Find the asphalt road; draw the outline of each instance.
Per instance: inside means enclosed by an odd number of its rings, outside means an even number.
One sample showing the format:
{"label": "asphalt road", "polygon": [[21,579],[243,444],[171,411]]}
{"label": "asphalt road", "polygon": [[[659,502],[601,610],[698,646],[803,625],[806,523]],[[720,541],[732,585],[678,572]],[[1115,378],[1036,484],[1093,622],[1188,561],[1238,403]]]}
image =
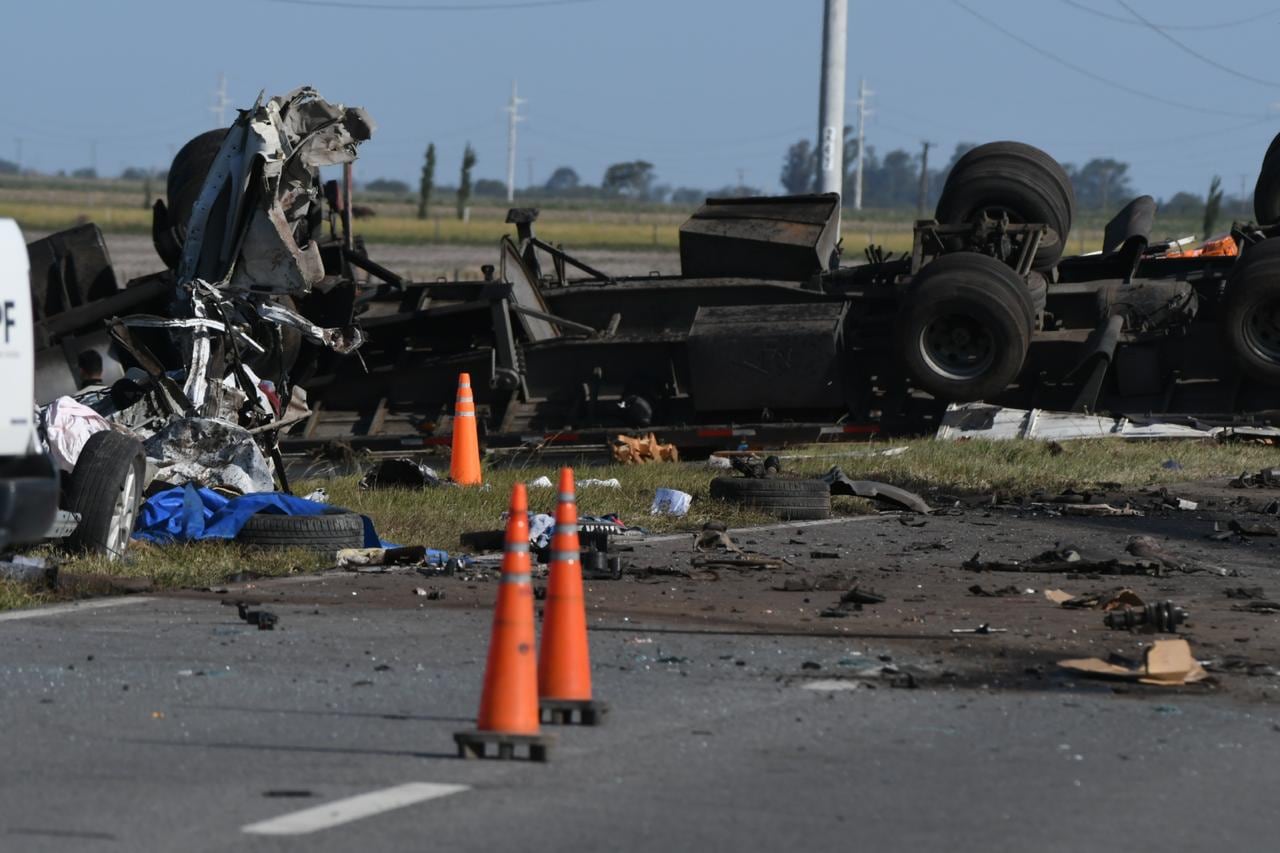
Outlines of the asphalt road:
{"label": "asphalt road", "polygon": [[[602,728],[564,728],[548,765],[456,759],[451,735],[474,720],[487,639],[493,584],[407,575],[314,578],[187,597],[116,599],[108,606],[0,621],[0,713],[5,721],[0,776],[1,850],[731,850],[824,849],[984,851],[1276,849],[1275,791],[1280,781],[1280,715],[1271,678],[1225,678],[1215,688],[1125,688],[1026,668],[1041,635],[1075,633],[1082,647],[1100,641],[1094,612],[1067,624],[1039,595],[966,601],[1035,628],[982,638],[940,638],[956,616],[952,599],[908,601],[879,619],[868,611],[840,620],[816,620],[794,592],[771,591],[755,578],[591,585],[595,689],[614,709]],[[870,570],[865,551],[894,552],[887,538],[925,535],[890,520],[740,534],[763,548],[809,540],[863,556],[843,564]],[[939,579],[960,560],[964,519],[938,518],[925,531],[953,541],[955,553],[927,554]],[[280,616],[278,631],[256,631],[220,600],[255,597]],[[635,551],[632,562],[677,565],[687,544],[668,542]],[[908,564],[878,567],[881,584],[937,585]],[[425,601],[414,586],[448,590],[445,601]],[[1251,580],[1268,572],[1262,552],[1254,551]],[[903,686],[902,673],[917,673],[915,690]]]}

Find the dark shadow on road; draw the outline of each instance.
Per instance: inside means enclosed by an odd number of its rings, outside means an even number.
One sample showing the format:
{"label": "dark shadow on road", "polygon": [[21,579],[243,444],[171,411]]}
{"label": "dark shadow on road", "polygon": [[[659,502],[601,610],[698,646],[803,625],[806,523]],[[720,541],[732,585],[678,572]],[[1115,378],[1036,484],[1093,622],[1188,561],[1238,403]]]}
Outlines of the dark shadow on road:
{"label": "dark shadow on road", "polygon": [[386,712],[360,712],[356,711],[265,708],[219,705],[184,704],[177,707],[198,710],[221,711],[236,713],[265,714],[281,714],[311,716],[326,716],[375,719],[395,721],[410,721],[472,724],[475,718],[432,715],[405,714]]}
{"label": "dark shadow on road", "polygon": [[405,750],[364,749],[333,747],[248,743],[231,743],[180,741],[142,738],[124,738],[119,742],[143,745],[206,749],[242,750],[265,752],[308,753],[355,755],[404,758],[453,759],[458,757],[456,753],[425,752]]}

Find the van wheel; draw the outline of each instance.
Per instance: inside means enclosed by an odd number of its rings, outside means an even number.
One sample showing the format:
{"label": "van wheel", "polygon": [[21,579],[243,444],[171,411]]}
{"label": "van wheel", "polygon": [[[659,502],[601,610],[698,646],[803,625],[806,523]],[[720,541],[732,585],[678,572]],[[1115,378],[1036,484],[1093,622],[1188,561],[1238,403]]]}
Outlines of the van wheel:
{"label": "van wheel", "polygon": [[70,478],[67,499],[67,509],[81,516],[79,524],[67,540],[68,546],[76,550],[102,554],[112,560],[118,559],[126,550],[137,518],[145,477],[145,457],[141,441],[107,429],[91,436],[82,449]]}

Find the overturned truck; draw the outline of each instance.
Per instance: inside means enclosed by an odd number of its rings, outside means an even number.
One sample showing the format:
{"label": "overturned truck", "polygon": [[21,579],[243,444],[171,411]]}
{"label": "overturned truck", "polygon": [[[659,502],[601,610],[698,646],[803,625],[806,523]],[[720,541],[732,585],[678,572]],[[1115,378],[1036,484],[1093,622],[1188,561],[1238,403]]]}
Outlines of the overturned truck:
{"label": "overturned truck", "polygon": [[[315,169],[291,170],[290,163],[344,162],[371,127],[363,114],[315,108],[315,129],[281,133],[277,155],[255,158],[229,141],[236,132],[260,148],[275,119],[259,105],[231,129],[199,136],[174,159],[168,206],[156,207],[156,248],[173,268],[122,289],[140,302],[150,293],[176,307],[161,324],[166,345],[142,346],[155,327],[91,308],[106,299],[79,277],[84,264],[47,264],[90,310],[63,324],[109,340],[121,370],[142,368],[173,406],[226,411],[228,404],[208,402],[231,386],[248,398],[264,384],[240,377],[242,369],[269,383],[277,399],[240,424],[272,435],[270,450],[304,451],[338,440],[380,451],[447,445],[457,373],[470,372],[487,445],[603,444],[619,432],[656,430],[684,448],[830,439],[878,432],[931,432],[948,404],[982,400],[1001,405],[1207,422],[1280,418],[1280,240],[1280,164],[1268,157],[1259,180],[1256,223],[1234,224],[1229,233],[1198,248],[1155,238],[1155,204],[1149,196],[1132,200],[1107,225],[1101,252],[1064,257],[1074,214],[1071,186],[1060,166],[1044,152],[1015,142],[990,143],[967,153],[951,171],[933,219],[916,222],[912,251],[895,257],[872,245],[858,264],[842,264],[836,194],[708,200],[680,229],[680,276],[613,277],[536,236],[537,210],[511,209],[497,259],[478,282],[413,282],[376,263],[351,231],[350,186],[321,185]],[[306,387],[306,407],[284,414]],[[255,204],[236,195],[256,184]]]}

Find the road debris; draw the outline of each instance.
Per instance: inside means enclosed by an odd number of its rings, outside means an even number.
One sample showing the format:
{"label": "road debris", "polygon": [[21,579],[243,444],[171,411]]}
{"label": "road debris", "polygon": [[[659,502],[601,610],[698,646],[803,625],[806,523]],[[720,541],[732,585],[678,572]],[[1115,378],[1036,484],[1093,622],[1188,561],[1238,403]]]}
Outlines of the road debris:
{"label": "road debris", "polygon": [[987,622],[972,628],[955,628],[951,629],[951,634],[963,634],[986,635],[996,633],[1007,633],[1008,628],[997,628],[993,627]]}
{"label": "road debris", "polygon": [[1083,554],[1076,546],[1066,545],[1045,551],[1025,561],[982,560],[979,551],[963,564],[964,568],[981,572],[1070,572],[1082,574],[1145,575],[1160,575],[1164,565],[1157,560],[1143,559],[1130,559],[1115,557],[1090,557]]}
{"label": "road debris", "polygon": [[1156,640],[1146,651],[1143,660],[1139,662],[1113,654],[1109,660],[1094,658],[1061,660],[1057,663],[1061,668],[1091,677],[1116,679],[1160,686],[1176,686],[1197,682],[1206,678],[1207,674],[1192,654],[1186,639]]}
{"label": "road debris", "polygon": [[[238,602],[235,604],[240,619],[256,627],[260,630],[273,630],[278,622],[278,616],[270,611],[250,609],[251,604],[244,602]],[[227,605],[231,602],[222,602]]]}
{"label": "road debris", "polygon": [[895,486],[875,481],[850,479],[838,466],[833,466],[821,479],[828,483],[832,495],[844,495],[864,498],[892,506],[894,508],[922,514],[929,514],[931,509],[926,501],[917,494]]}
{"label": "road debris", "polygon": [[441,486],[441,479],[435,470],[424,464],[406,457],[379,460],[361,479],[359,485],[361,489],[395,488],[418,489]]}
{"label": "road debris", "polygon": [[1108,591],[1094,592],[1073,596],[1061,602],[1061,606],[1068,609],[1097,609],[1108,612],[1124,607],[1142,607],[1146,605],[1141,597],[1131,589],[1124,587],[1118,587]]}
{"label": "road debris", "polygon": [[624,435],[616,435],[613,446],[613,454],[615,461],[625,464],[640,464],[654,462],[679,462],[679,453],[674,445],[660,443],[652,432],[641,438],[635,438]]}
{"label": "road debris", "polygon": [[692,495],[676,489],[662,487],[657,489],[650,510],[651,515],[667,515],[682,517],[687,514],[692,501]]}
{"label": "road debris", "polygon": [[1176,633],[1178,625],[1183,623],[1190,617],[1186,610],[1170,601],[1165,601],[1146,604],[1140,609],[1128,606],[1114,609],[1104,616],[1104,623],[1108,628],[1124,630],[1141,630],[1164,633]]}
{"label": "road debris", "polygon": [[1229,481],[1230,486],[1238,489],[1251,488],[1280,488],[1280,467],[1265,468],[1256,473],[1243,472],[1238,476]]}

